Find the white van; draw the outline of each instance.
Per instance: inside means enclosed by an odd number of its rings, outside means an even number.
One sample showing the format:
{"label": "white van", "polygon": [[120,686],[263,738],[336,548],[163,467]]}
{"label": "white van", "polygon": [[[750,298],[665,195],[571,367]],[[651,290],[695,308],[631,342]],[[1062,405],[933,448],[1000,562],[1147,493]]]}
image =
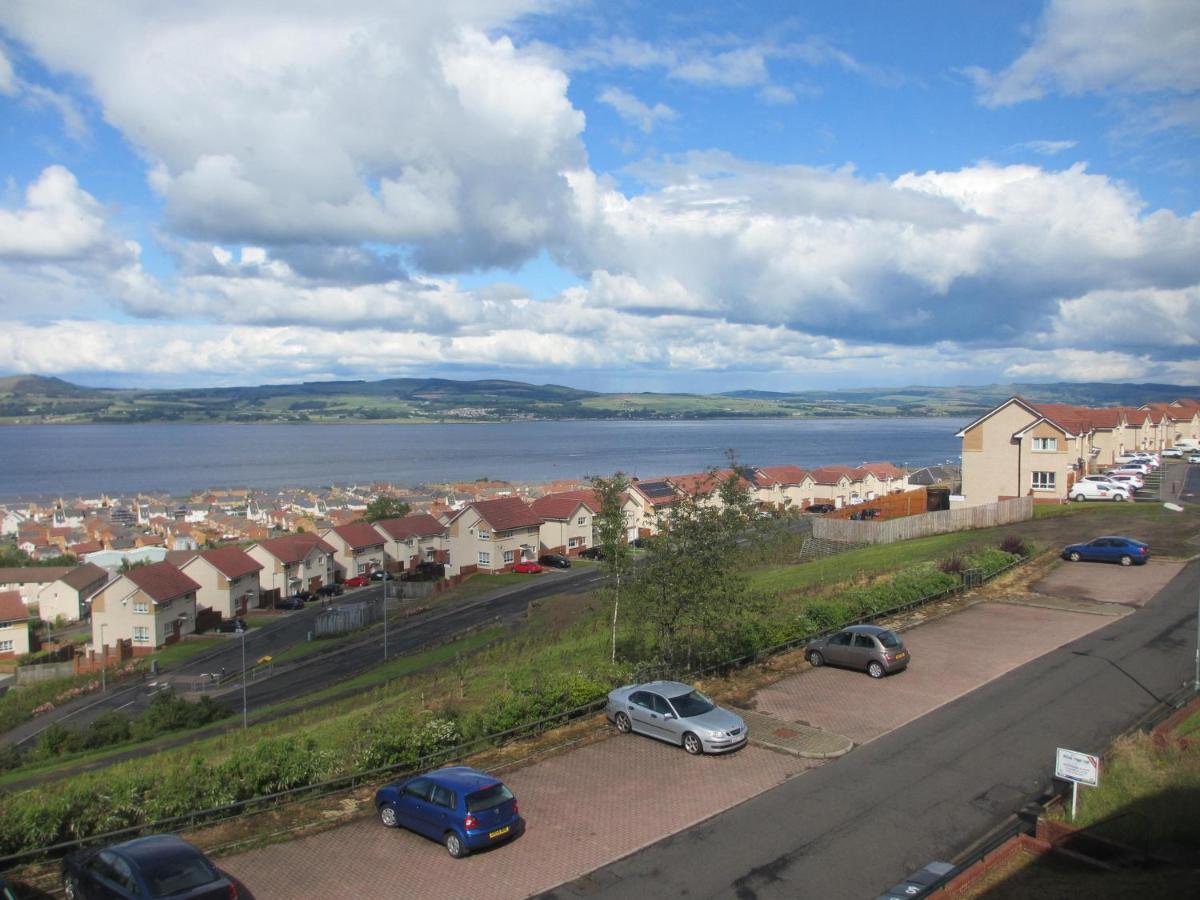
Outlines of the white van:
{"label": "white van", "polygon": [[1175,442],[1173,446],[1187,453],[1195,453],[1200,452],[1200,441],[1192,439],[1182,439]]}

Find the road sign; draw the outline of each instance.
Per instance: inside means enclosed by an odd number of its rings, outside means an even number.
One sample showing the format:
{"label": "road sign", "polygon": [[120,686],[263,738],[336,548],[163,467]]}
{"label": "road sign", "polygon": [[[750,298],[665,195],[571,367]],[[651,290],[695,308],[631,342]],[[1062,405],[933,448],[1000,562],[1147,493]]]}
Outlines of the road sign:
{"label": "road sign", "polygon": [[1057,747],[1055,777],[1090,786],[1097,786],[1101,759],[1097,756],[1078,752]]}

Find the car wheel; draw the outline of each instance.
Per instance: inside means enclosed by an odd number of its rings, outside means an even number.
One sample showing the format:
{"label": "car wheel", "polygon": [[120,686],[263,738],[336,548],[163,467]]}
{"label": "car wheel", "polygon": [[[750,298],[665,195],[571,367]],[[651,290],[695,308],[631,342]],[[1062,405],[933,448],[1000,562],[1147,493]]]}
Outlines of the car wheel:
{"label": "car wheel", "polygon": [[380,807],[379,812],[380,818],[384,826],[390,828],[394,828],[398,826],[398,819],[396,811],[393,805],[389,803],[385,803]]}
{"label": "car wheel", "polygon": [[1113,496],[1113,502],[1120,502],[1124,500],[1123,494],[1119,493],[1115,493]]}
{"label": "car wheel", "polygon": [[822,654],[816,650],[809,652],[808,661],[814,668],[822,666],[824,662]]}
{"label": "car wheel", "polygon": [[883,665],[877,661],[872,660],[868,666],[867,671],[871,678],[880,679],[886,674]]}
{"label": "car wheel", "polygon": [[617,713],[615,717],[615,725],[618,731],[623,734],[628,734],[631,730],[631,722],[628,716],[624,713]]}
{"label": "car wheel", "polygon": [[64,894],[68,900],[82,900],[83,894],[81,887],[76,877],[68,874],[63,877],[63,886]]}
{"label": "car wheel", "polygon": [[1071,498],[1076,502],[1082,502],[1085,498],[1083,494],[1076,494]]}
{"label": "car wheel", "polygon": [[1072,552],[1068,555],[1071,562],[1077,562],[1081,560],[1081,555],[1077,552]]}
{"label": "car wheel", "polygon": [[695,734],[688,732],[683,737],[682,745],[684,750],[691,755],[700,755],[703,751],[703,746],[700,740]]}
{"label": "car wheel", "polygon": [[1132,565],[1133,559],[1128,555],[1122,555],[1120,558],[1120,565],[1127,567]]}
{"label": "car wheel", "polygon": [[446,834],[444,838],[444,844],[450,856],[455,859],[459,859],[465,857],[469,852],[462,840],[456,832],[451,831]]}

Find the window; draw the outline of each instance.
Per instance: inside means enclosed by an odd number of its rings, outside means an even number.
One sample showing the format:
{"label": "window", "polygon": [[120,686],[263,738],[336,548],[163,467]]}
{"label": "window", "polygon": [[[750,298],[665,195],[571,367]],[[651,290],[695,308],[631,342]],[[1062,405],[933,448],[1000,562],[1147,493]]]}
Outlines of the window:
{"label": "window", "polygon": [[584,539],[577,537],[573,537],[568,539],[568,547],[572,549],[576,548],[583,545]]}
{"label": "window", "polygon": [[1056,473],[1052,472],[1044,472],[1034,471],[1032,474],[1032,488],[1035,490],[1054,490],[1056,486]]}
{"label": "window", "polygon": [[429,801],[433,787],[433,783],[429,780],[424,778],[418,778],[411,782],[403,788],[403,793],[410,798],[425,801]]}
{"label": "window", "polygon": [[166,638],[172,637],[174,634],[175,626],[175,622],[169,622],[163,625],[163,637]]}
{"label": "window", "polygon": [[6,640],[4,641],[0,641],[0,652],[8,652],[14,650],[14,642],[11,640]]}
{"label": "window", "polygon": [[135,601],[133,604],[133,613],[148,613],[149,611],[148,603],[144,601]]}
{"label": "window", "polygon": [[861,634],[857,634],[854,639],[854,647],[858,648],[875,649],[875,644],[871,637]]}
{"label": "window", "polygon": [[149,643],[149,627],[145,626],[135,626],[133,629],[133,641],[139,643]]}
{"label": "window", "polygon": [[428,561],[436,561],[436,550],[432,548],[425,550],[425,559]]}
{"label": "window", "polygon": [[455,809],[457,805],[457,800],[454,793],[449,789],[441,785],[434,784],[432,798],[432,802],[437,805],[449,809]]}
{"label": "window", "polygon": [[652,708],[652,703],[651,696],[648,692],[640,691],[632,694],[629,699],[629,702],[634,705],[648,709]]}
{"label": "window", "polygon": [[1057,438],[1049,437],[1034,437],[1032,442],[1034,451],[1057,451]]}
{"label": "window", "polygon": [[514,551],[510,550],[505,551],[503,556],[505,565],[514,563]]}
{"label": "window", "polygon": [[483,529],[478,529],[477,535],[480,540],[490,540],[490,532]]}
{"label": "window", "polygon": [[478,555],[478,562],[480,566],[485,566],[490,567],[490,553],[481,551]]}
{"label": "window", "polygon": [[577,525],[584,526],[588,523],[585,516],[580,516],[577,520]]}
{"label": "window", "polygon": [[851,641],[852,633],[843,632],[835,635],[828,641],[831,646],[849,646]]}

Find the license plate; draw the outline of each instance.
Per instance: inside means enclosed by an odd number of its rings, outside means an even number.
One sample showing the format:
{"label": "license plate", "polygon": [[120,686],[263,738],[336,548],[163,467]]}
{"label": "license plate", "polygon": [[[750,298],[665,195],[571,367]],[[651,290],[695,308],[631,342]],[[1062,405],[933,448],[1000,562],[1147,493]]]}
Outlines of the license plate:
{"label": "license plate", "polygon": [[488,835],[489,839],[498,837],[508,833],[510,829],[508,825],[499,829],[489,832]]}
{"label": "license plate", "polygon": [[901,660],[907,658],[908,654],[902,651],[902,652],[896,654],[896,659]]}

